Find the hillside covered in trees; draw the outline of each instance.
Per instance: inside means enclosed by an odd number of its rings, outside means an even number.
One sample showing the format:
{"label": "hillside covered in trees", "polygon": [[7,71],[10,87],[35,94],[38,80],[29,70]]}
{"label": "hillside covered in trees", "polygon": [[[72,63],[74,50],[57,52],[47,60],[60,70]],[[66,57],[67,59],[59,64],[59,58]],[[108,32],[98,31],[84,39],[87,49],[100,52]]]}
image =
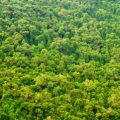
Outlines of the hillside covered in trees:
{"label": "hillside covered in trees", "polygon": [[0,0],[0,120],[120,120],[120,0]]}

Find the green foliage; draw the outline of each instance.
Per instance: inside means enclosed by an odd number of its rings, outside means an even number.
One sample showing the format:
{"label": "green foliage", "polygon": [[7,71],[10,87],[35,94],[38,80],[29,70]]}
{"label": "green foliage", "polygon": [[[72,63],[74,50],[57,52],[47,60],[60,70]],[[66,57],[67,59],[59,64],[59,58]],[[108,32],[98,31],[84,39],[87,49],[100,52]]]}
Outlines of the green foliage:
{"label": "green foliage", "polygon": [[0,0],[0,120],[119,120],[120,118],[120,21],[120,4],[119,0],[66,0]]}

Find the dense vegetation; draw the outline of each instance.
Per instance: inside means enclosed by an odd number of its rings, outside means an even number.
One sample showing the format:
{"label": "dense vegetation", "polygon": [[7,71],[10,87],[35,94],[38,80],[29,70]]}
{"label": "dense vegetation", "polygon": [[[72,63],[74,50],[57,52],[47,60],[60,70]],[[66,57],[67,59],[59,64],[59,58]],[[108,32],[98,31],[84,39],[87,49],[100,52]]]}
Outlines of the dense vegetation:
{"label": "dense vegetation", "polygon": [[120,1],[118,0],[0,0],[0,120],[120,120]]}

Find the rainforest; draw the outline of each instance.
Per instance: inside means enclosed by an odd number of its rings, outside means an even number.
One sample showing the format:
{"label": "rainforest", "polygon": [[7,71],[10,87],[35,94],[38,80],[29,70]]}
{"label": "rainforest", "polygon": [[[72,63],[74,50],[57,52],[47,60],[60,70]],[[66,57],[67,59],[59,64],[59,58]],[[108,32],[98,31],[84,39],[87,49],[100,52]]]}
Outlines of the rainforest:
{"label": "rainforest", "polygon": [[0,0],[0,120],[120,120],[120,0]]}

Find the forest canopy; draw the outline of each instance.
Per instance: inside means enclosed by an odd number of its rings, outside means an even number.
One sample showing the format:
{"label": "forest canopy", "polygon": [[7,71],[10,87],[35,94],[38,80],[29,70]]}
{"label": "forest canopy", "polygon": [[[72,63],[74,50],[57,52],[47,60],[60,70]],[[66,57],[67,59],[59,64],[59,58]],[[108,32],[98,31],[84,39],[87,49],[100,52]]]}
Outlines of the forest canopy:
{"label": "forest canopy", "polygon": [[0,0],[0,120],[119,120],[120,118],[120,1],[118,0]]}

